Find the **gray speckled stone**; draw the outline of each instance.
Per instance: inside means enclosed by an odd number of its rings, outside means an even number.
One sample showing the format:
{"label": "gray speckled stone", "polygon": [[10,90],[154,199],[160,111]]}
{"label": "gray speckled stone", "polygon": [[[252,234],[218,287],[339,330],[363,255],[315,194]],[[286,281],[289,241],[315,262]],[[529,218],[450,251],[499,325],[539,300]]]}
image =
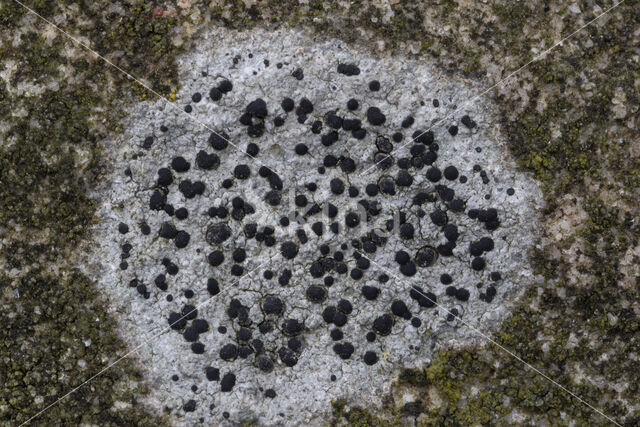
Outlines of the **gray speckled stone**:
{"label": "gray speckled stone", "polygon": [[[98,281],[119,317],[122,334],[134,347],[152,339],[137,351],[153,390],[148,402],[159,410],[167,406],[179,424],[195,424],[201,416],[210,424],[255,420],[262,424],[321,424],[330,412],[330,400],[344,397],[352,404],[379,405],[398,369],[424,365],[436,348],[481,342],[476,332],[460,321],[446,322],[447,311],[457,307],[464,321],[486,332],[499,323],[533,276],[525,255],[532,246],[542,197],[533,181],[516,170],[503,145],[489,99],[465,105],[477,91],[466,82],[444,75],[428,64],[400,57],[375,58],[335,40],[317,42],[293,31],[268,32],[261,30],[238,33],[214,29],[203,36],[196,50],[179,58],[181,83],[174,109],[162,101],[141,102],[130,108],[124,133],[106,142],[109,172],[95,196],[101,199],[100,220],[93,232],[94,249],[89,273]],[[448,214],[461,232],[453,257],[439,257],[436,263],[412,277],[401,276],[393,256],[401,248],[413,255],[422,245],[436,246],[445,239],[428,218],[433,204],[424,205],[428,215],[419,220],[410,202],[417,189],[434,190],[422,170],[410,169],[415,180],[409,190],[397,189],[396,196],[377,197],[383,206],[384,218],[374,218],[367,228],[381,228],[392,212],[401,208],[416,227],[416,238],[405,242],[396,234],[389,234],[387,245],[368,256],[373,262],[360,281],[336,274],[326,302],[317,305],[304,298],[307,285],[323,283],[309,275],[309,265],[320,256],[318,242],[328,243],[333,251],[363,232],[362,228],[335,236],[327,229],[319,240],[310,229],[311,221],[304,225],[310,240],[292,261],[281,257],[278,244],[286,239],[297,242],[295,221],[285,230],[278,226],[279,217],[290,212],[292,195],[285,191],[282,205],[274,209],[263,201],[269,183],[256,174],[261,163],[280,175],[287,189],[315,181],[320,188],[308,198],[322,206],[327,200],[340,208],[339,221],[344,230],[343,215],[364,197],[364,187],[386,174],[396,176],[397,166],[384,172],[372,166],[376,133],[390,137],[408,114],[417,120],[391,154],[408,153],[412,133],[449,114],[458,105],[456,113],[432,129],[440,148],[436,165],[442,169],[451,164],[470,179],[465,185],[457,181],[445,183],[471,208],[498,208],[501,227],[492,232],[465,214]],[[254,355],[227,363],[217,355],[223,345],[231,342],[238,325],[225,314],[231,298],[239,299],[257,322],[264,317],[258,303],[267,295],[277,295],[286,303],[282,319],[291,318],[304,322],[303,348],[293,369],[276,360],[274,371],[265,375],[254,364]],[[257,211],[244,220],[275,227],[276,245],[270,248],[244,236],[241,224],[227,217],[233,235],[219,245],[225,253],[225,263],[212,268],[205,257],[213,248],[205,239],[207,226],[221,220],[205,215],[210,206],[229,205],[238,194]],[[175,176],[167,201],[177,208],[187,206],[190,218],[181,221],[147,207],[159,168],[168,167],[172,158],[182,154],[192,165],[190,171]],[[333,110],[346,117],[356,115],[369,133],[362,142],[344,136],[328,150],[310,130],[311,123]],[[198,338],[206,346],[204,355],[192,354],[189,343],[177,331],[164,331],[170,311],[179,312],[186,303],[198,306],[198,317],[208,320],[211,329]],[[355,306],[342,332],[356,349],[349,360],[342,360],[332,351],[331,328],[322,320],[322,308],[345,297]],[[207,142],[211,132],[196,121],[229,135],[229,140],[243,151],[250,141],[261,147],[257,162],[230,146],[219,154],[220,166],[213,172],[198,169],[194,157],[199,150],[214,151]],[[423,324],[417,329],[408,321],[395,317],[392,333],[369,344],[364,338],[376,317],[388,312],[393,300],[402,298]],[[267,103],[266,134],[254,140],[238,121],[247,104],[260,96]],[[273,117],[284,114],[279,104],[284,97],[306,97],[314,103],[314,112],[302,126],[290,112],[283,127],[274,128]],[[487,267],[479,273],[470,268],[469,242],[491,234],[496,248],[486,255]],[[354,157],[359,167],[348,176],[335,167],[320,176],[316,171],[326,153]],[[189,246],[177,250],[174,242],[158,237],[157,232],[165,220],[190,233]],[[496,297],[490,304],[480,300],[475,283],[488,280],[490,271],[501,271]],[[219,367],[221,376],[233,371],[238,379],[231,393],[220,392],[220,382],[206,381],[205,367]],[[220,184],[239,162],[251,166],[252,176],[225,191]],[[439,307],[421,309],[408,293],[413,284],[436,294]],[[203,195],[186,200],[176,188],[180,179],[202,180],[207,186]],[[470,291],[469,301],[462,302],[447,296],[439,278],[445,272],[453,275],[453,285]],[[336,176],[360,189],[360,197],[336,196],[329,191],[329,181]],[[241,246],[249,253],[242,265],[249,274],[239,279],[230,274],[231,252]],[[288,267],[294,274],[287,288],[261,275],[268,267],[276,272]],[[233,90],[214,103],[207,94],[223,77],[233,81]],[[378,106],[386,116],[385,125],[374,127],[365,122],[367,107]],[[337,63],[357,63],[361,74],[349,77],[336,73]],[[262,337],[268,348],[286,345],[286,338],[278,331]],[[380,287],[381,295],[374,301],[365,300],[359,290],[364,284]],[[119,270],[121,245],[126,242],[133,244],[126,271]],[[145,299],[128,283],[135,277],[148,287],[150,298]],[[181,268],[176,276],[168,275],[160,261],[166,256]],[[206,285],[209,276],[219,280],[221,293],[210,298]],[[366,350],[375,350],[381,361],[369,367],[361,359]],[[167,275],[168,290],[162,293],[152,282],[159,273]],[[478,163],[492,181],[486,185],[471,169]],[[310,149],[307,156],[296,156],[292,147],[304,141]],[[346,101],[354,96],[361,104],[354,115],[346,110]],[[471,131],[458,122],[464,113],[479,125]],[[375,280],[386,268],[395,275],[384,285]],[[184,413],[181,406],[191,398],[197,401],[196,411]],[[146,220],[152,233],[143,237],[137,224]],[[149,151],[142,148],[144,138],[153,134],[155,140]],[[367,82],[378,79],[382,90],[371,93]],[[116,231],[120,222],[128,223],[130,230],[125,236]],[[300,66],[305,76],[299,81],[290,74]],[[452,138],[446,128],[457,123],[459,134]],[[269,387],[278,392],[274,400],[263,396]],[[192,93],[201,91],[203,100],[192,104]],[[182,290],[193,289],[196,297],[186,300]],[[351,268],[354,264],[350,249],[343,251]],[[181,111],[186,103],[194,106],[191,115]],[[218,326],[227,326],[227,335],[217,333]],[[515,195],[507,196],[506,188],[515,188]],[[439,108],[433,108],[432,99],[440,100]],[[169,303],[164,297],[170,293],[175,299]],[[122,172],[130,167],[131,179]],[[226,422],[221,413],[231,413]]]}

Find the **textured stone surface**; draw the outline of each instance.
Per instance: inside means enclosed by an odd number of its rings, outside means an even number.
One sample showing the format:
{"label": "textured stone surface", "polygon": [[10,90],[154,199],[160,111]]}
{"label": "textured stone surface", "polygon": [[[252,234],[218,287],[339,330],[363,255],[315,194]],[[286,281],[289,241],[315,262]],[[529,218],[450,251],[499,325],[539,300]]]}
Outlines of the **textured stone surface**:
{"label": "textured stone surface", "polygon": [[[636,3],[628,0],[494,91],[501,129],[518,164],[540,179],[547,205],[540,231],[552,230],[554,237],[544,238],[531,256],[545,283],[533,285],[493,338],[620,422],[638,423],[639,332],[637,263],[638,174],[638,26],[640,16]],[[113,346],[94,344],[114,337],[109,319],[95,324],[80,316],[79,306],[102,317],[107,306],[84,288],[94,286],[84,278],[68,274],[79,245],[96,206],[85,194],[104,165],[96,143],[109,131],[119,132],[114,118],[132,93],[143,98],[150,95],[30,15],[13,1],[0,2],[0,113],[0,193],[1,277],[4,331],[0,373],[11,379],[1,382],[0,411],[2,421],[22,422],[125,351],[116,339]],[[615,3],[611,1],[546,2],[510,1],[369,2],[329,3],[321,1],[274,0],[255,4],[239,2],[169,2],[155,7],[140,1],[57,2],[27,1],[35,10],[90,43],[92,47],[169,97],[174,80],[171,68],[176,46],[188,46],[194,30],[211,24],[234,28],[289,25],[331,35],[374,51],[410,53],[488,87]],[[408,392],[386,396],[382,412],[377,405],[351,409],[341,401],[334,404],[335,421],[376,424],[406,416],[431,424],[536,423],[601,423],[605,419],[494,346],[440,352],[423,369],[401,372],[398,387]],[[153,422],[139,415],[141,391],[126,394],[111,381],[119,377],[135,387],[137,379],[127,362],[122,375],[116,377],[112,371],[42,415],[40,422],[113,424]],[[41,298],[48,301],[49,314],[41,317]],[[34,337],[30,345],[23,345],[22,336]],[[82,350],[88,334],[94,345]]]}
{"label": "textured stone surface", "polygon": [[[185,303],[198,306],[198,318],[206,319],[212,329],[198,337],[205,346],[204,355],[192,354],[189,343],[176,331],[165,332],[140,349],[141,359],[153,384],[155,404],[187,420],[223,420],[221,412],[229,412],[234,423],[255,418],[263,422],[318,423],[329,414],[331,400],[345,397],[356,403],[381,405],[390,383],[400,368],[416,367],[430,360],[434,349],[477,342],[478,334],[463,322],[486,333],[497,325],[533,277],[525,256],[531,247],[542,197],[531,179],[515,172],[497,128],[490,101],[467,102],[475,90],[465,82],[442,75],[432,66],[395,55],[377,59],[335,40],[317,42],[288,30],[269,32],[261,30],[240,33],[217,30],[203,35],[194,52],[179,57],[181,86],[173,107],[160,100],[137,103],[128,112],[124,134],[105,142],[110,174],[94,197],[102,201],[93,237],[95,269],[88,271],[111,300],[125,335],[134,347],[152,337],[146,332],[166,328],[169,312],[180,312]],[[433,128],[438,158],[434,164],[442,170],[453,164],[468,181],[441,179],[436,185],[425,178],[428,167],[410,168],[414,183],[392,195],[366,196],[365,185],[399,173],[397,165],[383,171],[375,165],[376,140],[402,130],[405,138],[391,151],[395,161],[409,155],[412,137],[418,128],[424,132],[441,118],[449,125]],[[333,272],[336,282],[328,288],[311,276],[310,265],[320,257],[319,244],[328,244],[332,254],[346,242],[345,259],[350,269],[355,267],[350,241],[374,230],[389,241],[374,254],[365,254],[372,262],[360,280]],[[265,375],[257,369],[254,355],[228,363],[217,355],[223,345],[233,342],[239,325],[225,311],[234,297],[250,308],[254,337],[263,338],[267,352],[277,363],[273,372]],[[288,369],[278,358],[277,348],[286,345],[287,337],[277,331],[261,336],[255,326],[265,318],[259,305],[267,295],[276,295],[285,302],[285,312],[275,323],[291,317],[305,324],[297,366]],[[436,226],[428,215],[437,209],[447,211],[450,224],[456,224],[460,235],[453,256],[439,256],[434,265],[409,278],[400,272],[394,258],[400,248],[412,256],[421,248],[446,243],[441,226]],[[209,218],[208,208],[223,206],[232,211],[231,200],[239,195],[256,210],[242,221],[275,228],[276,245],[268,247],[246,237],[240,220]],[[149,209],[149,201],[157,186],[158,171],[180,155],[191,163],[188,172],[173,172],[166,203],[188,209],[189,217],[183,220]],[[344,329],[344,341],[354,344],[355,351],[349,360],[342,360],[332,351],[331,328],[322,320],[322,310],[345,297],[355,306]],[[360,141],[344,132],[331,148],[320,144],[321,135],[333,130],[325,123],[321,134],[311,132],[312,123],[333,111],[342,118],[360,118],[368,134]],[[390,312],[391,302],[401,298],[423,323],[418,329],[396,315],[391,335],[369,343],[364,339],[377,317]],[[280,227],[279,219],[296,211],[305,214],[291,199],[302,193],[323,208],[329,202],[340,208],[338,216],[331,220],[318,213],[303,224]],[[238,121],[248,104],[258,97],[265,100],[268,112],[264,136],[252,138]],[[378,200],[383,211],[356,229],[344,227],[346,212],[358,212],[358,199]],[[276,208],[263,200],[270,184],[256,173],[261,165],[278,174],[284,183],[283,202]],[[496,248],[484,254],[488,266],[482,271],[472,270],[469,244],[485,236],[492,236]],[[310,99],[315,109],[301,125],[293,112],[285,114],[280,104],[285,97]],[[321,175],[316,171],[326,153],[353,158],[357,166],[352,174],[335,167]],[[404,241],[397,230],[385,232],[385,222],[401,210],[415,227],[415,237]],[[236,375],[237,381],[232,393],[221,392],[219,383],[205,378],[207,365]],[[188,247],[177,249],[174,241],[157,236],[166,221],[191,234]],[[501,225],[493,231],[465,213],[472,209],[496,208]],[[465,212],[453,212],[435,190],[444,183],[466,204]],[[446,272],[453,277],[452,285],[470,291],[469,302],[447,296],[439,277]],[[421,308],[408,294],[414,285],[436,296],[439,307]],[[205,183],[204,195],[188,199],[178,191],[178,183],[187,179]],[[232,252],[240,246],[248,252],[246,261],[239,263],[248,275],[238,278],[230,273]],[[221,156],[216,170],[204,170],[196,165],[196,154],[201,150]],[[235,179],[231,189],[221,188],[221,180],[232,177],[236,164],[247,164],[252,171],[249,180]],[[358,197],[331,194],[329,182],[337,178],[361,191]],[[432,194],[435,202],[422,205],[427,214],[420,219],[411,198],[420,190]],[[234,89],[215,102],[206,94],[224,78],[231,81]],[[304,296],[311,283],[328,291],[328,300],[318,305]],[[208,142],[212,130],[226,134],[231,145],[217,152]],[[383,126],[367,123],[366,110],[375,105],[387,116]],[[286,260],[279,252],[283,241],[294,241],[299,249],[294,260]],[[207,261],[207,253],[221,247],[226,262],[213,268]],[[356,63],[361,73],[349,77],[335,71],[339,63]],[[374,301],[365,300],[359,289],[364,285],[380,287],[381,295]],[[126,271],[119,267],[122,244],[132,244]],[[168,275],[160,261],[166,256],[180,268],[176,276]],[[362,359],[366,350],[375,351],[381,362],[368,367]],[[283,288],[276,279],[286,267],[292,271],[291,283]],[[221,293],[211,297],[207,291],[207,278],[217,279]],[[261,149],[255,160],[243,153],[251,141]],[[325,233],[318,238],[309,226],[324,219]],[[166,274],[166,292],[153,285],[156,275]],[[301,142],[309,146],[309,155],[297,156],[293,147]],[[484,300],[481,296],[491,284],[497,287],[497,297]],[[310,242],[301,245],[294,231],[305,228]],[[182,405],[192,398],[197,402],[196,411],[183,413]],[[360,107],[351,113],[346,107],[349,98],[359,99]],[[466,114],[478,124],[470,129],[459,121]],[[337,236],[326,228],[334,219],[342,230]],[[411,114],[416,124],[404,130],[400,123]],[[267,400],[261,390],[275,388],[276,398]],[[145,236],[139,231],[141,222],[149,225],[152,233]],[[464,321],[445,319],[454,308]],[[380,80],[380,91],[369,90],[370,80]],[[392,277],[387,283],[379,283],[377,277],[384,272]],[[266,268],[276,273],[270,281],[261,276]],[[302,68],[305,77],[299,81],[291,73]],[[275,117],[286,118],[282,127],[272,125]],[[500,272],[502,277],[494,284],[489,272]],[[486,184],[474,166],[479,164],[487,177]],[[195,291],[193,299],[182,296],[185,288]],[[319,186],[314,193],[304,187],[312,181]],[[118,233],[120,223],[128,224],[129,233]],[[136,288],[137,283],[146,285],[146,298]],[[204,96],[198,103],[190,100],[196,91]],[[151,135],[154,142],[148,150],[142,144]],[[455,123],[460,129],[454,137],[448,129]],[[216,332],[219,325],[229,328],[226,334]],[[187,103],[194,111],[184,113]]]}

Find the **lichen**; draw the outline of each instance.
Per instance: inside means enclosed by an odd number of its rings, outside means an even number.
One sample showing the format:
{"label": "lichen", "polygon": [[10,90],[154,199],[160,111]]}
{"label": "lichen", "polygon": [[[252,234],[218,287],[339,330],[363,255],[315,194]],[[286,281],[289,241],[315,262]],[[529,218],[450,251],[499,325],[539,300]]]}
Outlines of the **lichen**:
{"label": "lichen", "polygon": [[[629,425],[640,422],[638,410],[627,411],[626,403],[638,405],[639,368],[627,355],[640,350],[637,308],[640,279],[630,289],[618,287],[620,257],[640,240],[640,230],[637,224],[640,170],[637,148],[638,81],[640,77],[634,31],[640,21],[640,11],[633,2],[626,2],[514,78],[495,89],[504,131],[519,165],[540,180],[548,206],[545,218],[551,223],[561,196],[570,193],[586,200],[587,222],[570,237],[584,247],[577,262],[564,258],[558,242],[544,238],[532,257],[544,279],[544,284],[530,289],[505,325],[493,335],[495,339],[605,413]],[[391,20],[383,21],[380,10],[365,1],[326,4],[317,0],[305,3],[272,0],[247,8],[240,0],[213,6],[204,1],[193,5],[215,24],[244,29],[257,25],[296,25],[351,42],[371,45],[383,40],[386,51],[407,53],[407,43],[417,42],[423,56],[438,62],[444,68],[479,78],[486,88],[531,59],[535,52],[545,49],[596,15],[591,2],[575,2],[583,13],[571,14],[564,2],[499,2],[489,6],[481,2],[395,3]],[[13,144],[0,148],[0,206],[0,227],[13,230],[17,223],[33,232],[51,229],[45,239],[15,233],[9,241],[11,264],[21,268],[47,259],[54,260],[82,236],[82,229],[91,221],[92,207],[82,189],[91,184],[87,177],[100,166],[96,141],[103,135],[87,125],[87,112],[110,105],[118,91],[102,93],[112,80],[130,89],[132,85],[97,62],[90,62],[85,77],[104,89],[94,96],[94,86],[87,83],[79,93],[71,86],[56,93],[53,111],[40,109],[39,96],[25,100],[37,122],[40,114],[62,120],[67,129],[55,134],[55,126],[43,127],[54,131],[52,140],[42,141],[46,133],[23,118],[11,126]],[[428,383],[439,387],[446,408],[426,412],[426,423],[494,423],[513,413],[550,424],[571,419],[581,423],[601,423],[605,420],[490,343],[483,349],[445,351],[419,373],[404,372],[398,381],[424,391]],[[90,15],[93,26],[68,25],[83,32],[103,54],[122,49],[126,55],[119,64],[153,80],[154,87],[169,93],[173,48],[169,42],[170,31],[182,17],[156,24],[149,17],[149,7],[138,2],[117,25],[120,16],[104,16],[100,1],[96,7],[83,3],[79,9]],[[40,56],[61,61],[53,50],[33,45],[22,48],[2,43],[0,59]],[[0,15],[4,38],[19,26],[27,12],[11,1],[2,3]],[[23,104],[6,89],[12,84],[0,83],[0,114],[3,118]],[[91,166],[81,170],[67,150],[75,146],[93,150]],[[610,108],[618,87],[626,94],[627,116],[615,119]],[[351,422],[372,420],[368,412],[350,411],[343,405],[335,418]],[[42,0],[31,2],[38,12],[50,17],[72,1],[53,4]],[[23,68],[32,80],[40,79],[37,65],[52,67],[38,60]],[[20,392],[20,379],[14,379],[6,395]],[[576,366],[597,385],[579,379]],[[22,42],[35,44],[41,38],[28,35]],[[6,372],[26,372],[18,363]],[[619,394],[612,384],[630,384]],[[14,359],[4,347],[2,361]],[[587,279],[576,283],[574,269]],[[85,300],[69,300],[70,305],[84,305]],[[44,149],[47,153],[47,163],[39,157]],[[64,289],[69,283],[52,281]],[[15,336],[2,340],[13,345]],[[482,391],[471,397],[471,388]]]}
{"label": "lichen", "polygon": [[[624,3],[604,18],[585,29],[545,58],[528,66],[519,76],[497,88],[496,100],[501,104],[502,128],[519,165],[540,180],[547,204],[546,221],[551,224],[561,197],[567,193],[583,198],[588,216],[585,226],[559,244],[546,237],[531,258],[546,282],[529,290],[520,305],[494,338],[589,402],[596,404],[608,415],[629,423],[637,421],[637,411],[627,414],[621,399],[627,399],[631,406],[638,401],[627,391],[618,394],[610,385],[623,383],[638,384],[637,364],[623,356],[637,347],[637,321],[624,306],[637,299],[639,288],[623,290],[616,286],[620,277],[617,260],[632,245],[637,245],[640,231],[631,218],[638,215],[637,194],[640,161],[635,153],[632,140],[637,140],[630,113],[623,119],[612,117],[611,107],[616,90],[623,89],[629,113],[638,111],[638,69],[633,50],[638,41],[632,30],[640,20],[639,12]],[[375,49],[377,40],[384,40],[386,51],[406,51],[407,43],[418,42],[423,55],[439,62],[443,67],[487,80],[487,86],[528,62],[533,57],[595,16],[590,3],[577,2],[582,14],[572,14],[561,2],[548,2],[542,7],[524,2],[501,2],[490,6],[457,2],[423,5],[393,4],[393,17],[385,23],[378,10],[365,2],[352,2],[347,10],[337,3],[325,14],[312,13],[314,2],[303,8],[293,2],[283,9],[296,19],[286,21],[353,42],[369,44]],[[484,423],[502,419],[511,414],[555,423],[558,419],[571,419],[581,422],[604,422],[603,418],[532,371],[524,371],[521,363],[490,344],[483,350],[472,350],[478,356],[470,358],[468,353],[453,350],[442,353],[426,370],[434,378],[447,402],[447,412],[430,414],[428,420],[435,422]],[[563,246],[572,243],[584,246],[583,259],[573,265],[558,255]],[[579,366],[586,376],[597,378],[597,387],[579,379],[574,367]],[[490,402],[485,395],[469,396],[470,384],[496,397]],[[273,22],[280,22],[278,11],[266,5],[264,13]],[[589,279],[575,284],[573,269]],[[233,8],[232,16],[241,18],[244,13],[241,6]],[[607,362],[596,362],[603,353],[614,354]],[[548,352],[542,350],[541,334],[550,343]],[[226,24],[237,28],[243,25],[242,18]],[[567,340],[579,342],[567,350]],[[613,327],[608,314],[618,319]],[[488,65],[498,64],[498,71],[489,69]],[[436,25],[424,24],[427,18]],[[355,26],[365,31],[353,32]]]}

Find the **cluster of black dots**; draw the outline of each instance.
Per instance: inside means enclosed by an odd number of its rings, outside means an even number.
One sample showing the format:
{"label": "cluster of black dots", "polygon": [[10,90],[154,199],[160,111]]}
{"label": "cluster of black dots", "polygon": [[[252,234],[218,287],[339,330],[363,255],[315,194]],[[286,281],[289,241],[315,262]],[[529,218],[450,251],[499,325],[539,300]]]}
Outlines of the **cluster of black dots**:
{"label": "cluster of black dots", "polygon": [[[379,354],[366,346],[392,333],[395,323],[407,321],[415,328],[421,327],[420,311],[438,306],[437,295],[416,285],[406,290],[408,300],[399,295],[389,295],[388,310],[377,315],[360,348],[346,339],[342,328],[348,324],[355,305],[364,305],[381,297],[390,276],[371,262],[372,254],[384,249],[389,238],[366,226],[384,214],[378,198],[398,196],[412,201],[411,207],[399,214],[399,236],[402,241],[415,243],[421,239],[417,229],[423,220],[441,232],[442,240],[432,246],[425,244],[417,250],[400,249],[395,252],[395,265],[385,266],[408,278],[433,265],[439,257],[452,257],[460,235],[455,217],[466,215],[482,224],[487,235],[469,244],[469,267],[481,275],[487,267],[486,257],[495,247],[490,233],[501,225],[498,209],[470,209],[448,184],[456,181],[463,184],[477,176],[487,185],[491,180],[478,164],[472,169],[470,178],[453,165],[438,165],[439,145],[433,132],[419,129],[413,116],[402,118],[399,128],[384,135],[387,116],[379,107],[366,105],[367,99],[350,98],[342,110],[322,112],[305,96],[295,100],[286,96],[278,105],[269,105],[261,98],[253,99],[238,116],[238,126],[244,126],[250,142],[246,146],[246,163],[237,163],[227,176],[219,176],[220,187],[232,192],[248,180],[265,180],[269,188],[264,194],[265,206],[276,207],[281,205],[286,184],[274,169],[259,164],[261,137],[271,129],[275,132],[288,121],[295,121],[317,137],[317,144],[293,143],[291,157],[323,152],[316,170],[306,171],[308,182],[295,198],[296,212],[282,216],[271,224],[259,224],[252,220],[257,208],[239,196],[233,197],[230,205],[212,206],[205,212],[206,232],[205,239],[213,249],[202,253],[211,267],[211,277],[193,286],[204,286],[212,298],[224,290],[215,273],[224,270],[239,278],[247,273],[244,263],[252,255],[239,245],[230,254],[220,247],[238,230],[264,247],[275,247],[283,258],[274,264],[282,268],[262,270],[262,278],[273,286],[249,308],[234,298],[229,302],[226,313],[231,326],[219,325],[213,328],[199,313],[194,304],[186,304],[167,315],[168,324],[189,343],[192,352],[210,361],[205,353],[218,355],[221,365],[241,358],[266,373],[296,365],[305,347],[305,325],[303,321],[285,316],[287,301],[276,293],[279,286],[301,288],[297,298],[305,298],[318,306],[333,342],[328,344],[339,359],[359,358],[369,366],[379,362]],[[207,190],[205,182],[182,179],[181,175],[195,167],[202,174],[224,174],[218,170],[222,157],[233,151],[223,130],[210,134],[209,149],[174,157],[166,166],[157,170],[156,183],[148,196],[148,209],[166,213],[166,221],[155,231],[145,222],[138,224],[141,235],[155,234],[174,243],[176,258],[190,243],[191,235],[179,226],[181,222],[203,212],[191,212],[189,200],[204,196]],[[167,301],[174,300],[170,290],[172,278],[180,273],[178,266],[168,256],[158,261],[162,266],[151,286],[134,277],[128,284],[143,298],[164,293]],[[333,148],[349,136],[376,146],[374,157],[361,163],[348,156],[334,154]],[[377,285],[360,285],[361,299],[328,302],[329,288],[339,281],[351,280],[356,285],[368,275],[375,278]],[[190,114],[202,103],[219,101],[234,89],[231,80],[223,80],[208,91],[208,99],[195,92],[183,110]],[[322,179],[329,169],[339,169],[344,177],[372,164],[377,168],[376,179],[360,189],[338,177]],[[314,247],[317,258],[308,261],[308,279],[298,284],[286,262],[296,259],[305,245]],[[220,367],[206,366],[201,374],[209,381],[218,381],[222,392],[230,392],[236,384],[236,374],[231,370],[221,373]],[[452,274],[443,273],[439,278],[448,298],[461,303],[471,298],[465,284],[455,285]],[[482,301],[490,303],[496,296],[501,273],[494,271],[482,276],[493,284],[477,283]],[[218,349],[206,349],[199,337],[213,330],[230,338]],[[276,240],[276,228],[295,227],[299,218],[311,222],[311,236],[302,227],[290,234],[294,239]],[[353,210],[341,212],[339,197],[356,200],[366,213],[364,217]],[[334,196],[322,205],[311,202],[312,195],[324,186]],[[435,192],[412,187],[416,174],[422,174],[434,186]],[[347,78],[361,73],[355,64],[338,64],[337,72]],[[122,246],[120,269],[127,270],[132,245],[126,241]],[[181,193],[182,206],[176,207],[168,203],[167,196],[172,190]],[[459,121],[469,132],[478,125],[466,114]],[[142,139],[141,148],[150,149],[156,141],[152,136]],[[289,74],[296,80],[304,79],[303,69],[298,68]],[[335,245],[319,240],[326,233],[333,233]],[[367,87],[373,92],[380,91],[381,84],[373,79]],[[194,411],[197,405],[195,400],[188,400],[183,411]],[[394,226],[394,218],[388,217],[382,222],[389,232]],[[122,223],[117,229],[123,236],[131,232],[129,225]],[[460,313],[454,308],[445,315],[451,323]],[[409,139],[407,155],[394,152]],[[457,124],[446,129],[453,138],[460,132]],[[326,230],[323,221],[313,219],[327,214],[330,224]],[[194,298],[193,289],[182,289],[184,298]],[[277,397],[274,388],[263,392],[268,399]],[[433,109],[441,104],[433,98]]]}

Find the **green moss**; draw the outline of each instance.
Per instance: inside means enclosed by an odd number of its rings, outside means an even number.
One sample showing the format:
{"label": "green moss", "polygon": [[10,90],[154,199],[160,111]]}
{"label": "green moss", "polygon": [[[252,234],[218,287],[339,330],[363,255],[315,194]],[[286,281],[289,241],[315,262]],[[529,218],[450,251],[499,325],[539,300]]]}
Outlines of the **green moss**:
{"label": "green moss", "polygon": [[[53,402],[94,374],[109,361],[122,352],[123,346],[114,333],[115,322],[101,311],[101,304],[91,282],[77,271],[67,270],[56,276],[40,271],[33,271],[18,280],[0,277],[0,292],[10,293],[12,311],[2,309],[0,319],[4,325],[11,325],[0,330],[0,369],[4,376],[0,392],[0,408],[9,408],[0,411],[0,418],[3,422],[22,423],[43,406]],[[140,386],[121,387],[121,382],[139,381],[141,377],[129,360],[124,360],[110,369],[106,374],[95,378],[90,385],[75,392],[42,414],[38,419],[37,424],[76,424],[92,422],[102,425],[120,425],[124,424],[153,425],[162,421],[146,415],[135,397],[146,391]],[[116,400],[130,405],[130,410],[116,411],[113,406]],[[42,399],[41,405],[34,405],[34,399]]]}
{"label": "green moss", "polygon": [[533,16],[533,12],[525,2],[511,2],[507,3],[499,3],[492,5],[493,11],[503,25],[505,25],[507,32],[512,34],[520,31],[528,24],[529,24]]}
{"label": "green moss", "polygon": [[330,425],[335,426],[345,424],[351,426],[363,427],[384,426],[397,426],[401,425],[397,417],[392,417],[391,419],[383,418],[373,415],[369,410],[358,407],[347,407],[345,400],[337,400],[332,402],[333,415],[333,419]]}
{"label": "green moss", "polygon": [[[15,119],[4,138],[15,141],[10,147],[0,150],[0,164],[7,165],[0,170],[0,178],[3,183],[0,193],[0,204],[5,207],[0,213],[0,221],[49,232],[45,235],[52,247],[59,248],[74,245],[92,220],[93,204],[85,195],[88,179],[97,172],[99,154],[97,141],[102,137],[94,122],[94,110],[109,111],[109,107],[124,93],[140,94],[144,89],[101,61],[93,61],[88,67],[85,59],[74,60],[77,73],[81,73],[83,78],[77,83],[69,84],[62,79],[57,90],[47,90],[41,95],[9,99],[2,105],[26,109],[27,116]],[[153,19],[150,5],[136,1],[133,5],[123,3],[126,14],[109,27],[104,23],[103,8],[86,6],[84,19],[92,19],[86,36],[101,55],[118,50],[126,53],[118,58],[117,64],[150,81],[154,89],[164,94],[170,91],[170,81],[175,81],[175,66],[171,60],[176,54],[169,37],[169,30],[175,23],[174,19]],[[38,84],[44,79],[60,78],[59,67],[73,65],[59,53],[70,42],[62,36],[56,37],[50,46],[33,30],[20,36],[21,42],[17,48],[5,43],[0,56],[17,61],[19,72],[14,75],[12,84],[16,85],[26,79],[32,84]],[[77,158],[89,155],[88,169],[79,170]],[[58,13],[55,7],[43,7],[42,13],[48,18]],[[117,94],[107,90],[110,81],[120,87]],[[12,15],[20,15],[14,9],[20,5],[4,5]],[[0,96],[7,99],[7,91],[3,88]],[[114,120],[116,116],[107,116],[107,120]]]}
{"label": "green moss", "polygon": [[[95,203],[86,194],[100,170],[100,139],[104,137],[103,130],[116,122],[117,105],[128,95],[136,97],[136,87],[118,72],[79,48],[80,56],[68,57],[73,43],[59,33],[45,41],[43,37],[44,23],[30,15],[35,26],[28,26],[25,10],[15,2],[3,2],[0,8],[0,19],[3,23],[0,44],[0,62],[16,64],[10,81],[0,83],[0,113],[8,127],[1,136],[0,159],[0,228],[5,231],[0,260],[5,267],[19,272],[16,277],[0,277],[1,318],[4,327],[0,337],[0,372],[3,379],[0,394],[0,422],[21,423],[96,373],[125,350],[125,345],[116,338],[114,321],[107,316],[93,286],[85,277],[66,266],[66,258],[80,241],[94,220]],[[152,84],[157,91],[167,91],[175,77],[175,49],[170,42],[170,30],[175,23],[173,19],[153,20],[149,5],[143,2],[122,2],[124,16],[105,15],[109,2],[37,2],[28,3],[48,20],[56,16],[60,26],[89,40],[93,48],[107,57],[119,49],[126,53],[113,61]],[[136,384],[141,377],[128,358],[41,415],[37,421],[41,424],[149,425],[164,422],[148,415],[136,400],[147,391]],[[114,409],[115,400],[129,404],[129,409]],[[62,73],[65,67],[71,71],[72,76]]]}

